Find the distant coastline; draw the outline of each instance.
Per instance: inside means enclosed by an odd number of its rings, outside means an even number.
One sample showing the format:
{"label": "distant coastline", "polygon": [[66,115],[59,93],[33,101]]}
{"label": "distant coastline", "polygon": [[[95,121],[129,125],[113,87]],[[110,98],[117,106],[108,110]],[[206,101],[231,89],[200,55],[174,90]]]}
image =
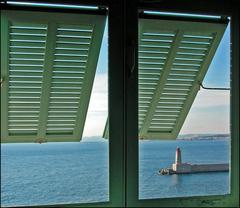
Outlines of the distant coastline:
{"label": "distant coastline", "polygon": [[[196,140],[217,140],[226,139],[230,139],[230,134],[182,134],[177,137],[177,140],[189,140],[187,141]],[[96,136],[86,136],[88,137],[83,137],[82,141],[89,142],[103,141],[107,141],[107,139],[102,139],[102,137]],[[151,140],[150,138],[149,140]]]}
{"label": "distant coastline", "polygon": [[226,139],[230,139],[230,134],[186,134],[182,135],[179,135],[177,139],[180,140],[213,140]]}

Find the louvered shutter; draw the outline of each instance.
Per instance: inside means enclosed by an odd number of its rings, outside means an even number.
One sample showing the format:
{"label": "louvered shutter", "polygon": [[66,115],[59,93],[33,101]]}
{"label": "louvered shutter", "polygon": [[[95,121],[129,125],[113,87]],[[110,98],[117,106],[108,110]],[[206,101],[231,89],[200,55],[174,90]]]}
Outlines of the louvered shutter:
{"label": "louvered shutter", "polygon": [[97,64],[103,33],[105,22],[105,15],[67,14],[37,12],[3,11],[1,18],[1,49],[2,53],[1,60],[1,76],[3,79],[3,86],[1,89],[1,142],[64,141],[78,141],[81,139]]}
{"label": "louvered shutter", "polygon": [[202,82],[226,28],[226,24],[218,23],[173,21],[146,19],[140,19],[139,30],[139,137],[145,139],[176,139],[200,87],[200,83]]}

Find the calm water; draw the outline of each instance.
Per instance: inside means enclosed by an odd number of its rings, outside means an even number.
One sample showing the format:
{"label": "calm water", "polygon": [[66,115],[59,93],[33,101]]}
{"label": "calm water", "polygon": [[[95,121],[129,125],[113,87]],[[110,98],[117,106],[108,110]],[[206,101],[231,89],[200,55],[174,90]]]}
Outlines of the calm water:
{"label": "calm water", "polygon": [[[63,143],[33,144],[7,144],[1,145],[1,206],[25,205],[67,203],[87,202],[108,201],[109,197],[108,188],[108,145],[107,141],[101,140],[95,140],[76,143]],[[184,162],[199,163],[227,163],[229,160],[229,140],[213,140],[205,141],[140,141],[140,149],[139,198],[156,198],[167,197],[218,194],[226,194],[229,190],[229,175],[227,172],[219,173],[203,173],[197,174],[162,176],[157,173],[159,169],[165,167],[170,167],[174,160],[176,146],[180,146],[182,150],[182,158]]]}

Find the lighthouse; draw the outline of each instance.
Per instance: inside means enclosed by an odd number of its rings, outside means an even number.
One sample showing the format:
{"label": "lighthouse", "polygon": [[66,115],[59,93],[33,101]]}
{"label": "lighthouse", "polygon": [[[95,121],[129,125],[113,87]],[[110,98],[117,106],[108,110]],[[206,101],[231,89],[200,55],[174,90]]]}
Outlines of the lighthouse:
{"label": "lighthouse", "polygon": [[191,172],[191,164],[187,163],[182,163],[181,152],[181,150],[178,146],[176,149],[175,159],[175,163],[172,164],[172,170],[176,173],[187,173]]}
{"label": "lighthouse", "polygon": [[175,163],[172,164],[172,170],[176,172],[177,173],[189,172],[191,168],[191,165],[186,163],[182,163],[181,152],[181,150],[178,146],[176,149],[175,159]]}
{"label": "lighthouse", "polygon": [[175,157],[175,164],[181,164],[182,162],[181,155],[181,151],[179,147],[177,147]]}

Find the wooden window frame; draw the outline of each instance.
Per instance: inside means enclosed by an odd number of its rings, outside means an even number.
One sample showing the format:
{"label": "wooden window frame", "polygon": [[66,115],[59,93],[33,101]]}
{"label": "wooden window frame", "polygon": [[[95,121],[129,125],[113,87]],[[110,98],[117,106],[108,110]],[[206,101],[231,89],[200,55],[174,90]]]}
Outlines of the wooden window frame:
{"label": "wooden window frame", "polygon": [[[130,115],[126,121],[127,130],[128,134],[126,135],[127,147],[127,196],[126,202],[127,206],[146,207],[210,207],[218,207],[222,206],[229,207],[235,207],[239,206],[239,154],[239,70],[239,7],[233,2],[226,3],[217,1],[205,2],[201,0],[197,1],[189,1],[185,0],[181,1],[175,0],[170,1],[168,0],[156,1],[140,0],[135,2],[135,6],[132,2],[132,12],[130,7],[127,8],[129,12],[127,12],[128,18],[132,19],[128,25],[126,30],[132,30],[129,37],[133,42],[137,40],[132,34],[137,32],[137,30],[131,26],[138,24],[138,17],[133,15],[137,9],[141,11],[143,10],[168,12],[184,13],[223,16],[229,16],[231,19],[231,41],[232,45],[231,64],[231,100],[230,109],[231,113],[230,117],[231,135],[231,145],[230,149],[231,153],[230,184],[230,193],[225,195],[183,197],[173,198],[151,199],[143,199],[139,200],[139,160],[137,121],[136,123],[137,118],[135,109],[138,107],[137,88],[138,82],[137,84],[138,73],[136,68],[132,76],[132,81],[129,81],[127,86],[129,97],[128,95],[127,105],[128,109],[125,111],[129,114],[133,114],[135,115]],[[135,58],[135,64],[137,67],[137,55]]]}
{"label": "wooden window frame", "polygon": [[[108,111],[110,116],[109,117],[110,123],[109,128],[111,132],[110,134],[109,149],[109,201],[96,203],[79,203],[77,202],[73,204],[61,204],[61,207],[124,207],[125,198],[124,197],[125,184],[124,179],[124,155],[123,150],[124,145],[123,141],[124,135],[123,136],[124,128],[123,124],[124,120],[124,116],[122,113],[124,110],[124,104],[123,100],[118,100],[124,96],[123,88],[124,70],[123,72],[124,52],[123,34],[121,35],[123,28],[123,20],[122,18],[123,14],[116,17],[115,16],[119,11],[123,11],[123,6],[122,2],[119,2],[111,5],[111,8],[108,13],[109,19],[109,35],[109,57],[109,69],[108,76],[112,78],[109,79],[109,87],[108,91],[109,97],[108,101],[109,105]],[[44,7],[27,7],[4,4],[4,1],[0,9],[7,10],[20,10],[35,11],[37,12],[42,11],[51,12],[74,13],[89,14],[87,13],[97,12],[97,14],[101,14],[106,11],[101,11],[101,7],[98,11],[93,11],[70,9]],[[74,5],[96,5],[104,8],[109,6],[107,2],[91,1],[87,2],[81,0],[77,2],[72,2]],[[59,207],[59,205],[51,205],[48,204],[44,205],[28,205],[31,207]],[[65,1],[66,4],[70,4],[71,2]],[[44,3],[55,3],[53,2],[49,2],[45,1]],[[65,3],[57,1],[56,3]],[[28,2],[34,2],[33,0]],[[117,37],[118,41],[115,41]],[[115,111],[117,107],[118,111]]]}
{"label": "wooden window frame", "polygon": [[[234,1],[213,0],[209,1],[201,0],[196,1],[194,0],[163,0],[159,1],[139,0],[117,0],[113,1],[103,0],[64,0],[60,3],[107,6],[109,10],[109,105],[109,156],[110,188],[109,190],[110,198],[109,202],[99,203],[67,204],[60,207],[194,207],[217,207],[221,206],[230,207],[239,207],[239,104],[239,97],[240,65],[239,61],[240,51],[239,39],[240,35],[239,22],[240,17],[239,10],[239,5]],[[156,10],[168,12],[191,13],[196,13],[214,15],[225,15],[231,17],[231,41],[232,45],[231,64],[231,151],[231,168],[230,175],[231,187],[230,194],[226,195],[212,196],[201,196],[174,198],[153,199],[141,200],[138,199],[138,134],[138,80],[137,64],[138,62],[137,52],[138,30],[138,9]],[[46,3],[57,3],[60,1],[54,0],[45,0]],[[60,205],[51,205],[57,207]]]}

